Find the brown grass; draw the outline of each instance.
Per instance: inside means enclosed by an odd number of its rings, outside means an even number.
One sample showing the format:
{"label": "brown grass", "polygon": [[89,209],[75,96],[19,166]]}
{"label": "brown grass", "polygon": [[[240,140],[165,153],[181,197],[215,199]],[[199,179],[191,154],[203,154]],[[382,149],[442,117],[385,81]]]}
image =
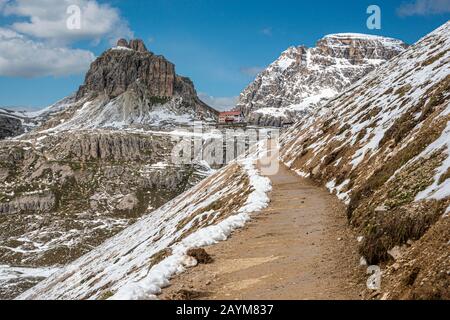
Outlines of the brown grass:
{"label": "brown grass", "polygon": [[440,185],[446,181],[446,180],[450,178],[450,168],[448,168],[446,172],[446,173],[443,174],[439,179],[438,184]]}
{"label": "brown grass", "polygon": [[367,260],[369,264],[377,264],[382,261],[385,261],[389,259],[388,251],[395,246],[405,244],[409,239],[417,240],[442,216],[444,209],[440,203],[436,201],[431,201],[426,203],[421,204],[420,208],[409,206],[381,213],[373,217],[367,225],[364,239],[360,246],[360,252]]}

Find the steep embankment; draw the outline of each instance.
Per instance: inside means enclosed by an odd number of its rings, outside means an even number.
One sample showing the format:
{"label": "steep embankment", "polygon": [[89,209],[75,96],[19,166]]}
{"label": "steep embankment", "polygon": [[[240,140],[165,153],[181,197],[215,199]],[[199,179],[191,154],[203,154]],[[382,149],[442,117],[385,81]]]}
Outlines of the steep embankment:
{"label": "steep embankment", "polygon": [[449,218],[450,190],[450,143],[450,23],[447,23],[357,83],[350,89],[326,105],[327,114],[316,119],[299,123],[282,138],[282,160],[299,174],[321,182],[348,204],[348,218],[364,238],[360,245],[360,252],[370,264],[382,264],[394,259],[398,260],[385,271],[383,290],[388,298],[450,298],[449,281],[450,264],[448,245],[450,238]]}
{"label": "steep embankment", "polygon": [[269,180],[259,176],[253,165],[254,159],[250,158],[232,163],[220,171],[157,210],[148,214],[135,224],[53,275],[19,297],[21,299],[105,299],[109,298],[126,299],[153,299],[168,282],[171,276],[196,263],[195,259],[186,256],[187,249],[212,244],[226,239],[234,229],[242,227],[249,218],[250,213],[264,208],[268,201],[266,194],[270,189]]}

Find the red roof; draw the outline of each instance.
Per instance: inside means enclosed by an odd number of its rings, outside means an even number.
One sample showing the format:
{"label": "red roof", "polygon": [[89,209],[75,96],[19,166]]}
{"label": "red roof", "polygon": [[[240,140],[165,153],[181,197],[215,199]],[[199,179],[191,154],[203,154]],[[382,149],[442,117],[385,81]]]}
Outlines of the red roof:
{"label": "red roof", "polygon": [[221,116],[234,116],[239,115],[237,116],[241,115],[241,112],[239,111],[229,111],[225,112],[221,112],[220,115]]}

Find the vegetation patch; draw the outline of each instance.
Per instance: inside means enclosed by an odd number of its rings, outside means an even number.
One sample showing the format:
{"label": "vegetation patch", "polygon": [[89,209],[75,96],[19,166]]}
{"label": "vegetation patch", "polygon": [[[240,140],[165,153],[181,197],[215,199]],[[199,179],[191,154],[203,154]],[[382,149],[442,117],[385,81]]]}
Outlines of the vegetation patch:
{"label": "vegetation patch", "polygon": [[162,105],[167,103],[171,100],[170,99],[169,97],[165,97],[153,96],[149,98],[149,101],[151,105],[155,105],[159,104]]}
{"label": "vegetation patch", "polygon": [[422,67],[427,66],[432,64],[446,55],[449,50],[446,50],[428,59],[422,63]]}
{"label": "vegetation patch", "polygon": [[103,292],[98,299],[99,300],[107,300],[113,296],[114,296],[114,293],[113,292],[108,290],[108,291]]}
{"label": "vegetation patch", "polygon": [[446,172],[442,175],[441,176],[439,179],[438,184],[440,185],[444,183],[447,179],[450,179],[450,168],[448,168]]}
{"label": "vegetation patch", "polygon": [[165,259],[172,255],[172,251],[170,248],[166,248],[162,250],[161,250],[153,255],[152,256],[150,259],[150,265],[149,269],[158,264]]}
{"label": "vegetation patch", "polygon": [[408,85],[405,85],[401,87],[395,91],[395,94],[401,97],[402,97],[412,89],[412,86],[410,84],[406,84]]}
{"label": "vegetation patch", "polygon": [[[426,300],[450,300],[450,251],[448,250],[450,235],[450,219],[448,218],[440,218],[426,233],[421,239],[412,244],[412,246],[397,262],[397,269],[391,267],[387,269],[383,278],[383,290],[389,293],[389,299]],[[442,203],[443,207],[447,207],[450,203],[450,199]]]}
{"label": "vegetation patch", "polygon": [[433,200],[418,204],[413,204],[387,211],[375,214],[369,221],[364,229],[364,239],[360,246],[360,252],[367,260],[369,264],[376,264],[389,259],[388,251],[396,246],[404,244],[409,240],[419,240],[425,233],[442,215],[445,209],[438,201]]}
{"label": "vegetation patch", "polygon": [[359,188],[359,189],[353,192],[348,209],[348,217],[351,219],[355,210],[363,201],[368,199],[374,192],[385,184],[392,176],[395,172],[403,166],[411,159],[420,154],[426,147],[440,136],[446,125],[446,121],[442,118],[431,125],[424,127],[420,134],[404,148],[397,152],[390,160],[383,163]]}

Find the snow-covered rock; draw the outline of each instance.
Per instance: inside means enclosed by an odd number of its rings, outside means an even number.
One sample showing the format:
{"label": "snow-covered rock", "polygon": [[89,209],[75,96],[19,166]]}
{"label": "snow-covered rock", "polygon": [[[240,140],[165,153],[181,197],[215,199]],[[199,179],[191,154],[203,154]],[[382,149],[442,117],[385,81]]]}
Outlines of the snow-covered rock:
{"label": "snow-covered rock", "polygon": [[304,46],[292,47],[283,52],[281,56],[256,78],[254,82],[247,87],[240,96],[237,108],[241,109],[251,124],[280,126],[284,123],[290,123],[301,117],[309,116],[313,109],[317,109],[357,80],[361,78],[380,65],[403,51],[408,46],[399,40],[377,36],[358,34],[336,34],[326,36],[317,42],[316,48],[308,48]]}

